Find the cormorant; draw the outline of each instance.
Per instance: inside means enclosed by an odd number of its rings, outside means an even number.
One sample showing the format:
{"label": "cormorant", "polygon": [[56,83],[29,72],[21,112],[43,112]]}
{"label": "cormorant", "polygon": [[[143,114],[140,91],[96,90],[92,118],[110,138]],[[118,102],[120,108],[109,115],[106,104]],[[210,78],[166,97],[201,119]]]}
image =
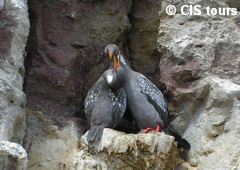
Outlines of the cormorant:
{"label": "cormorant", "polygon": [[[100,140],[103,133],[104,128],[106,127],[110,128],[114,128],[120,121],[125,111],[126,107],[126,95],[124,90],[119,84],[115,85],[114,83],[116,78],[116,72],[111,69],[105,71],[93,86],[88,92],[86,97],[84,101],[85,110],[85,114],[90,127],[87,138],[88,143],[91,142]],[[107,85],[110,84],[112,88]]]}
{"label": "cormorant", "polygon": [[113,44],[108,44],[105,49],[105,53],[108,53],[109,57],[114,63],[114,69],[117,75],[117,80],[116,78],[114,84],[120,83],[124,83],[123,85],[126,94],[128,106],[130,109],[131,113],[136,121],[139,128],[144,130],[144,132],[155,131],[159,132],[162,130],[166,133],[171,135],[175,137],[176,141],[178,142],[178,146],[186,149],[190,149],[190,144],[184,139],[180,137],[174,129],[170,126],[169,121],[169,114],[168,110],[167,105],[161,92],[150,80],[140,73],[133,71],[126,63],[123,56],[120,54],[120,50],[117,46]]}

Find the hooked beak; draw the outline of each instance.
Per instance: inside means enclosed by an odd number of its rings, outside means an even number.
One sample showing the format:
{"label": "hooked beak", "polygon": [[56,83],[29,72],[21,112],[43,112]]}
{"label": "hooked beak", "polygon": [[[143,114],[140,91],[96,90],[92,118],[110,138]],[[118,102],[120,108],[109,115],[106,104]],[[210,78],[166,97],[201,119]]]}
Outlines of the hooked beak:
{"label": "hooked beak", "polygon": [[[109,56],[110,60],[113,60],[113,57],[114,55],[112,51],[108,51]],[[115,57],[114,56],[114,58],[115,58]]]}

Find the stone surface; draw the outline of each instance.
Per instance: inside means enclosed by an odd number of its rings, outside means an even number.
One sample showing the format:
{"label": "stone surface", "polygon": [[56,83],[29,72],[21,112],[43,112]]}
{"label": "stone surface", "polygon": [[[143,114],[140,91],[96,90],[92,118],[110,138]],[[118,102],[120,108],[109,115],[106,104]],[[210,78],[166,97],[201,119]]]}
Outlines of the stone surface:
{"label": "stone surface", "polygon": [[[239,140],[240,130],[240,85],[235,84],[228,80],[221,79],[217,77],[207,77],[199,83],[199,89],[205,89],[202,87],[207,87],[208,92],[203,96],[202,101],[197,106],[194,100],[195,108],[194,106],[195,111],[189,112],[190,122],[185,133],[185,138],[190,142],[192,147],[189,153],[190,163],[196,165],[201,169],[234,169],[234,167],[239,167],[238,163],[240,156],[240,144]],[[213,162],[217,162],[217,164],[213,164]]]}
{"label": "stone surface", "polygon": [[[163,55],[160,63],[161,75],[161,81],[168,85],[168,88],[173,89],[176,87],[189,87],[194,84],[197,80],[205,77],[210,74],[218,75],[220,78],[229,79],[238,84],[240,83],[239,73],[240,49],[240,43],[239,36],[240,38],[239,21],[238,21],[240,15],[228,17],[214,16],[209,16],[204,13],[200,16],[184,16],[178,13],[173,17],[170,17],[165,14],[165,8],[169,3],[165,2],[160,14],[160,21],[158,45],[160,53]],[[223,2],[213,1],[202,5],[202,8],[215,3],[218,7],[228,6]],[[181,1],[175,4],[178,8],[185,3]],[[192,5],[204,3],[202,1],[193,1]]]}
{"label": "stone surface", "polygon": [[0,0],[0,11],[4,9],[5,0]]}
{"label": "stone surface", "polygon": [[102,140],[98,142],[88,145],[86,139],[87,133],[81,137],[80,142],[80,150],[77,154],[77,162],[80,169],[140,169],[172,169],[184,161],[180,159],[174,138],[163,133],[150,133],[146,134],[142,133],[138,134],[126,134],[122,132],[118,132],[111,129],[105,128],[103,133]]}
{"label": "stone surface", "polygon": [[27,168],[27,163],[28,159],[27,158],[27,154],[24,148],[20,145],[16,143],[5,141],[0,141],[0,169],[3,170],[26,170]]}
{"label": "stone surface", "polygon": [[33,111],[27,110],[27,117],[26,122],[28,127],[26,131],[24,142],[24,146],[28,153],[29,160],[27,168],[30,170],[48,170],[71,169],[75,169],[74,158],[75,160],[75,154],[79,149],[79,139],[82,133],[77,126],[72,120],[68,120],[61,126],[56,125],[54,121],[53,121],[47,116],[38,111]]}
{"label": "stone surface", "polygon": [[22,90],[23,90],[24,58],[25,47],[29,30],[28,8],[25,0],[9,0],[4,3],[4,10],[0,12],[0,37],[1,41],[0,54],[0,140],[8,140],[19,143],[22,143],[23,138],[24,134],[25,122],[24,124],[25,116],[24,110],[23,108],[26,102],[25,95]]}
{"label": "stone surface", "polygon": [[[157,74],[157,71],[159,74],[159,65],[158,67],[160,57],[157,50],[157,46],[156,42],[158,33],[159,21],[158,13],[161,8],[161,0],[147,0],[143,1],[134,1],[134,3],[130,15],[130,19],[132,26],[130,31],[127,37],[129,42],[128,46],[130,54],[131,67],[135,70],[144,73],[145,75],[152,76]],[[159,76],[157,80],[159,82]]]}
{"label": "stone surface", "polygon": [[[240,143],[239,140],[240,130],[239,123],[240,104],[239,100],[240,90],[240,73],[239,69],[240,53],[239,39],[240,35],[239,24],[239,15],[230,17],[218,16],[208,16],[204,13],[200,16],[182,16],[179,11],[182,4],[200,4],[202,8],[207,6],[216,7],[234,7],[232,3],[237,7],[240,3],[235,1],[204,1],[200,0],[196,1],[164,1],[162,3],[162,9],[159,14],[160,18],[160,22],[158,44],[159,51],[162,57],[160,61],[161,78],[161,82],[166,84],[166,92],[172,97],[168,102],[170,112],[176,117],[171,124],[191,143],[191,149],[189,152],[189,163],[194,166],[200,169],[239,169],[239,148]],[[171,3],[177,7],[177,14],[173,16],[168,16],[165,12],[165,7]]]}

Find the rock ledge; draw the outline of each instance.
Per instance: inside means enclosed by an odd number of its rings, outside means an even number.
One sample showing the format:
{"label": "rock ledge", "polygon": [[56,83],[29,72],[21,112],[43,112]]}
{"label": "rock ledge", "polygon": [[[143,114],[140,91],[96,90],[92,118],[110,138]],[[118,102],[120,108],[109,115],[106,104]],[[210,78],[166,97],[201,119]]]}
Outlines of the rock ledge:
{"label": "rock ledge", "polygon": [[179,164],[183,162],[179,156],[177,147],[174,141],[174,137],[166,135],[163,133],[151,133],[145,134],[141,133],[137,134],[127,134],[110,129],[105,128],[103,133],[102,140],[88,145],[86,139],[87,133],[81,137],[80,142],[80,151],[76,154],[78,154],[76,162],[81,165],[80,169],[91,169],[95,168],[106,169],[173,169]]}

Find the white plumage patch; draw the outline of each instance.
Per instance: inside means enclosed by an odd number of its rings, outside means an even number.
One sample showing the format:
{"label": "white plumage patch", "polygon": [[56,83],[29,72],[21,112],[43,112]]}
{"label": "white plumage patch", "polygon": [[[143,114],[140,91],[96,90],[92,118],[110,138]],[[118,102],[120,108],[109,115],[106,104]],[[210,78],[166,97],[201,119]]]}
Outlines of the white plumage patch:
{"label": "white plumage patch", "polygon": [[106,78],[108,83],[111,83],[113,79],[113,76],[111,75],[107,75],[107,77]]}

